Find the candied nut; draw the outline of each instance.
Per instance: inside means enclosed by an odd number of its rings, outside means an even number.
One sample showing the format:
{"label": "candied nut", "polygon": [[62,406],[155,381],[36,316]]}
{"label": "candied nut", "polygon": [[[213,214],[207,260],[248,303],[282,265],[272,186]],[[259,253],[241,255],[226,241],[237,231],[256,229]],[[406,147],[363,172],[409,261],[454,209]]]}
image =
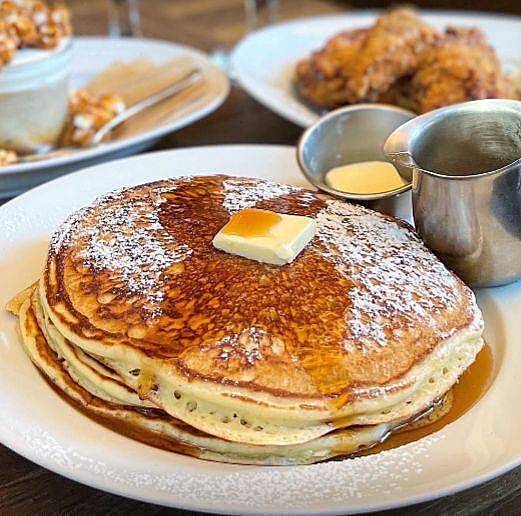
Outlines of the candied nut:
{"label": "candied nut", "polygon": [[69,36],[72,32],[72,28],[69,11],[62,5],[54,5],[50,7],[43,2],[36,0],[0,0],[0,66],[6,64],[11,61],[17,48],[33,47],[49,49],[57,46],[63,38]]}
{"label": "candied nut", "polygon": [[15,38],[12,37],[12,29],[4,22],[0,20],[0,67],[10,62],[14,56],[17,48]]}
{"label": "candied nut", "polygon": [[95,121],[94,116],[88,113],[79,113],[74,116],[73,121],[75,128],[86,131],[92,129],[94,125]]}
{"label": "candied nut", "polygon": [[68,9],[63,5],[58,5],[51,6],[50,13],[50,19],[53,24],[59,28],[64,36],[69,36],[72,32],[72,25],[70,17],[70,13]]}
{"label": "candied nut", "polygon": [[0,149],[0,166],[6,166],[14,164],[18,161],[18,156],[16,152],[9,150],[4,149]]}
{"label": "candied nut", "polygon": [[39,42],[39,46],[45,49],[51,49],[56,47],[59,43],[61,39],[62,35],[60,31],[55,25],[45,24],[40,27],[39,34],[40,37]]}
{"label": "candied nut", "polygon": [[71,97],[69,101],[69,114],[61,140],[62,145],[83,146],[89,146],[96,131],[120,113],[125,109],[125,105],[123,101],[119,96],[107,94],[97,95],[93,95],[89,93],[84,89],[78,89]]}

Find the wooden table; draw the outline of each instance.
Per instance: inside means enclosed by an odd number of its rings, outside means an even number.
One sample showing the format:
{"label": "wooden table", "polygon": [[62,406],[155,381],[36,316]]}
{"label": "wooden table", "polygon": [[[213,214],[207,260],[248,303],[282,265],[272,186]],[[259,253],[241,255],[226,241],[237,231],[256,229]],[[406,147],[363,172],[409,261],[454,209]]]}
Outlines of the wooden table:
{"label": "wooden table", "polygon": [[[52,473],[24,459],[0,445],[0,515],[67,514],[81,515],[166,514],[190,514],[183,511],[173,511],[108,494],[79,484]],[[227,48],[243,35],[244,25],[240,0],[141,0],[144,32],[146,36],[173,40],[209,51],[219,46]],[[160,149],[207,144],[234,143],[269,143],[294,145],[301,131],[299,127],[280,118],[257,103],[237,87],[233,87],[229,98],[218,111],[209,117],[164,139],[156,148]],[[388,515],[412,515],[521,514],[521,467],[509,473],[476,488],[445,498],[403,509],[381,513]],[[68,3],[73,9],[76,32],[80,34],[98,34],[106,31],[105,4],[102,0],[75,0]],[[347,8],[344,2],[310,0],[281,0],[281,18],[336,12]],[[474,6],[488,4],[483,0],[474,2]],[[517,3],[513,1],[508,4],[512,6]]]}

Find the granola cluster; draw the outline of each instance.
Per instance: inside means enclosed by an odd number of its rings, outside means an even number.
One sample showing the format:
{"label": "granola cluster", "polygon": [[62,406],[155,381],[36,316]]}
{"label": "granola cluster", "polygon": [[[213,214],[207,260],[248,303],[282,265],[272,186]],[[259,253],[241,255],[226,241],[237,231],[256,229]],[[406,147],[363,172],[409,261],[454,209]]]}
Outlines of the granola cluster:
{"label": "granola cluster", "polygon": [[[58,3],[51,5],[39,0],[0,0],[0,69],[13,59],[18,49],[27,48],[51,49],[56,47],[64,37],[70,36],[72,29],[69,10],[63,5]],[[79,89],[69,97],[69,111],[60,142],[60,146],[69,146],[86,147],[92,144],[92,138],[97,130],[125,109],[124,101],[118,96],[109,94],[95,95],[89,93],[84,89]],[[12,165],[19,160],[17,153],[11,150],[0,148],[0,167]]]}
{"label": "granola cluster", "polygon": [[120,96],[109,94],[94,95],[83,89],[79,89],[71,95],[69,102],[69,113],[62,138],[62,145],[67,146],[78,146],[85,147],[91,145],[93,136],[100,128],[125,109],[125,105]]}
{"label": "granola cluster", "polygon": [[[66,146],[79,147],[87,147],[91,145],[94,134],[105,124],[120,113],[125,109],[125,105],[120,96],[109,94],[94,95],[83,89],[78,89],[69,97],[69,112],[59,144],[60,147]],[[7,166],[17,163],[19,159],[17,153],[11,150],[0,148],[0,167]]]}
{"label": "granola cluster", "polygon": [[50,6],[39,0],[0,0],[0,68],[11,61],[18,49],[30,47],[34,48],[51,49],[56,47],[64,37],[69,36],[72,31],[69,11],[65,6],[58,4]]}
{"label": "granola cluster", "polygon": [[0,167],[4,166],[8,166],[14,164],[18,161],[18,156],[16,152],[11,150],[1,149],[0,147]]}

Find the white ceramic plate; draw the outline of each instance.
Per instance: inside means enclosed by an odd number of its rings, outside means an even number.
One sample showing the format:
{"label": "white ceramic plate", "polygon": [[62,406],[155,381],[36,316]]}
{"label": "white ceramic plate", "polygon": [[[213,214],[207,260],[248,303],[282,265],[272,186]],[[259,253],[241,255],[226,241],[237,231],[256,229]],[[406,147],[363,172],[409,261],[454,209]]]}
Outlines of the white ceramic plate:
{"label": "white ceramic plate", "polygon": [[94,76],[116,61],[130,61],[140,58],[144,58],[158,64],[182,57],[188,57],[198,64],[211,86],[202,97],[192,104],[189,110],[182,110],[179,115],[163,125],[130,138],[116,141],[69,155],[64,157],[0,168],[0,198],[11,197],[36,185],[72,171],[112,158],[130,155],[153,145],[160,137],[186,126],[206,116],[222,104],[229,91],[229,82],[222,70],[213,64],[203,52],[192,48],[164,41],[134,38],[112,39],[100,37],[75,37],[73,41],[73,57],[71,73],[71,88],[76,88],[86,83]]}
{"label": "white ceramic plate", "polygon": [[[293,78],[294,69],[297,62],[322,46],[327,39],[342,30],[369,26],[375,21],[376,11],[352,11],[346,14],[313,18],[306,18],[279,24],[253,33],[241,41],[234,50],[231,60],[231,67],[234,78],[256,99],[283,117],[303,127],[311,125],[319,117],[319,112],[300,100],[294,91]],[[507,69],[521,69],[521,17],[470,13],[422,11],[421,14],[423,19],[441,30],[448,25],[473,26],[481,28],[486,34]]]}
{"label": "white ceramic plate", "polygon": [[[463,417],[434,434],[414,443],[367,457],[300,467],[258,467],[211,463],[153,448],[116,434],[85,417],[56,395],[37,372],[18,344],[15,318],[0,310],[0,441],[20,454],[49,469],[86,484],[125,496],[165,505],[213,512],[236,513],[344,513],[388,508],[434,498],[469,487],[506,471],[521,463],[521,405],[518,398],[521,375],[521,283],[504,288],[481,291],[478,296],[486,319],[486,336],[495,357],[495,380],[486,395]],[[0,207],[0,305],[39,276],[49,235],[68,214],[91,201],[98,195],[118,187],[179,175],[224,172],[234,175],[257,176],[294,184],[305,184],[298,170],[293,148],[269,146],[218,146],[183,149],[142,155],[101,165],[66,176],[36,188]]]}

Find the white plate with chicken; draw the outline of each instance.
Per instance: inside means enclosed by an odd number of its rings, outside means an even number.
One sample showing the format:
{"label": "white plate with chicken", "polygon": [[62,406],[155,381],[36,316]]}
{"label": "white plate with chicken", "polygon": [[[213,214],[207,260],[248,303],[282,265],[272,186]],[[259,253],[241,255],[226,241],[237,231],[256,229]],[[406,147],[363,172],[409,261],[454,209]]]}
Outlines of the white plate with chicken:
{"label": "white plate with chicken", "polygon": [[323,112],[339,106],[364,102],[380,102],[399,105],[420,113],[449,104],[482,98],[518,97],[516,76],[521,68],[521,17],[490,14],[432,11],[417,12],[403,8],[384,13],[373,11],[354,11],[339,15],[301,19],[272,26],[249,35],[238,44],[232,55],[232,74],[253,97],[283,117],[303,127],[311,125]]}

